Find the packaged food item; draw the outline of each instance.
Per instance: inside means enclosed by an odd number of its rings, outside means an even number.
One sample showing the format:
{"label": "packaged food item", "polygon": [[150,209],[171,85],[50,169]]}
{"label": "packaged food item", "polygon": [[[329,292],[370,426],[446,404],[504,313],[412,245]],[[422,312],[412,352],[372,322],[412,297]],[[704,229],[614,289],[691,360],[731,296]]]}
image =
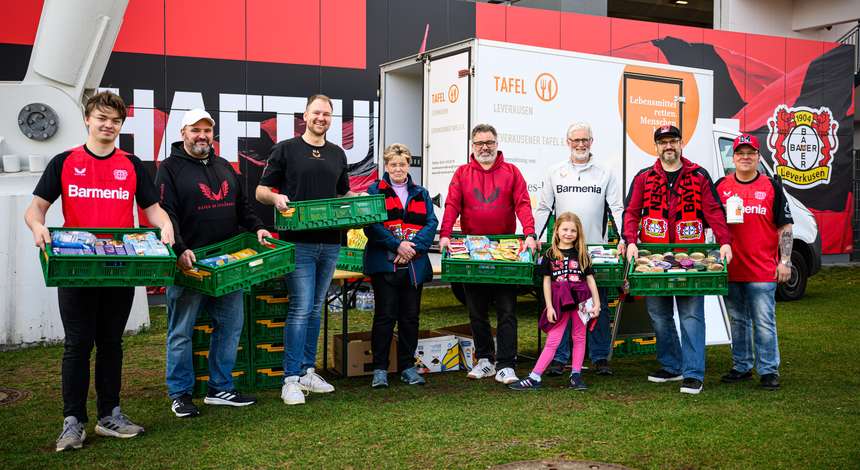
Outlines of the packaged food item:
{"label": "packaged food item", "polygon": [[257,251],[250,248],[246,248],[228,255],[232,258],[230,262],[236,261],[253,256],[258,254]]}
{"label": "packaged food item", "polygon": [[718,263],[712,263],[707,267],[708,271],[722,271],[723,269],[723,265]]}
{"label": "packaged food item", "polygon": [[484,251],[488,250],[490,246],[490,242],[488,238],[484,236],[467,236],[465,242],[466,246],[470,252],[479,251],[483,250]]}
{"label": "packaged food item", "polygon": [[347,247],[352,248],[360,249],[364,249],[368,240],[364,233],[363,229],[351,229],[347,231]]}
{"label": "packaged food item", "polygon": [[233,258],[229,255],[225,254],[226,255],[220,255],[208,258],[201,260],[196,261],[204,266],[213,267],[217,267],[225,265],[230,262]]}
{"label": "packaged food item", "polygon": [[84,231],[56,231],[51,234],[52,242],[52,246],[62,248],[73,248],[84,249],[88,247],[93,248],[97,239],[92,233]]}

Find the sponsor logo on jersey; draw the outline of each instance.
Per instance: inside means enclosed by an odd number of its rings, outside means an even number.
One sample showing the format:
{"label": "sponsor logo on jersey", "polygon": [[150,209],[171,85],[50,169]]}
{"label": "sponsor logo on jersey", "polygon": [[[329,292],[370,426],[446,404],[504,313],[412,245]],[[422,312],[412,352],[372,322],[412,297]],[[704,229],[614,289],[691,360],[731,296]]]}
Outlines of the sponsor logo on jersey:
{"label": "sponsor logo on jersey", "polygon": [[763,200],[766,198],[767,194],[765,191],[757,191],[754,193],[754,197],[758,200]]}
{"label": "sponsor logo on jersey", "polygon": [[598,186],[594,185],[583,186],[565,185],[556,185],[556,193],[589,193],[602,194],[602,188]]}
{"label": "sponsor logo on jersey", "polygon": [[120,187],[116,189],[91,188],[70,184],[68,187],[68,196],[74,198],[104,199],[111,200],[129,200],[131,196],[130,192]]}
{"label": "sponsor logo on jersey", "polygon": [[745,214],[767,215],[767,208],[763,206],[758,205],[752,206],[754,205],[745,205],[743,210]]}
{"label": "sponsor logo on jersey", "polygon": [[128,171],[124,169],[116,169],[114,170],[113,171],[113,175],[116,180],[121,181],[125,181],[128,177]]}
{"label": "sponsor logo on jersey", "polygon": [[730,197],[732,195],[732,191],[723,191],[723,196]]}
{"label": "sponsor logo on jersey", "polygon": [[815,109],[802,106],[789,108],[783,104],[776,108],[772,117],[768,119],[769,134],[767,140],[768,147],[773,153],[774,171],[791,187],[806,189],[830,182],[833,154],[837,151],[839,143],[837,132],[839,125],[832,117],[832,112],[826,106]]}
{"label": "sponsor logo on jersey", "polygon": [[73,167],[75,177],[76,176],[85,176],[87,168],[86,167],[82,168],[75,168]]}

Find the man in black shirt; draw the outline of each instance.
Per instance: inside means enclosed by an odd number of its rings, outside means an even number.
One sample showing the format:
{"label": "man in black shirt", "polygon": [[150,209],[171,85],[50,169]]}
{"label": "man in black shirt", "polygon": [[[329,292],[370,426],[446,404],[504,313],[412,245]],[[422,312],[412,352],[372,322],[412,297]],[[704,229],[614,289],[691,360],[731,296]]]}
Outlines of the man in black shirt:
{"label": "man in black shirt", "polygon": [[[281,396],[287,405],[305,404],[304,391],[319,393],[331,393],[335,388],[314,372],[322,306],[335,269],[340,247],[340,230],[314,230],[297,232],[281,232],[281,238],[296,244],[296,270],[286,276],[290,299],[284,337],[284,383]],[[341,148],[325,139],[325,135],[331,124],[333,108],[330,98],[324,95],[313,95],[308,100],[303,117],[306,124],[306,130],[302,136],[282,141],[274,146],[256,190],[256,197],[261,203],[274,206],[279,210],[287,210],[289,202],[357,195],[350,191],[346,155]]]}
{"label": "man in black shirt", "polygon": [[[180,268],[189,270],[197,260],[192,250],[227,240],[245,231],[255,232],[260,242],[271,235],[250,207],[246,190],[234,168],[228,161],[216,155],[212,146],[215,122],[207,112],[201,109],[193,109],[186,112],[182,120],[181,141],[172,143],[170,156],[159,166],[156,181],[161,197],[161,202],[176,228],[176,242],[174,246]],[[255,398],[235,391],[232,375],[244,320],[243,293],[242,289],[217,297],[212,297],[182,286],[170,286],[167,290],[168,329],[167,336],[166,381],[172,411],[179,418],[198,416],[199,412],[191,398],[195,382],[191,344],[194,324],[200,312],[206,310],[212,318],[213,332],[208,356],[209,374],[205,404],[241,407],[255,403]]]}

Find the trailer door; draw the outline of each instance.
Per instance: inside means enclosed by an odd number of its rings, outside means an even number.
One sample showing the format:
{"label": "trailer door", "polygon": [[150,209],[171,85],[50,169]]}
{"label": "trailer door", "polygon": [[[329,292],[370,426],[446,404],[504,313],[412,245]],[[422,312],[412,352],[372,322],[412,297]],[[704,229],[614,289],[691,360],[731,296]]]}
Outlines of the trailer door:
{"label": "trailer door", "polygon": [[469,132],[471,49],[466,49],[431,58],[425,65],[424,143],[423,181],[433,201],[436,214],[441,224],[449,184],[456,168],[467,162],[469,153]]}

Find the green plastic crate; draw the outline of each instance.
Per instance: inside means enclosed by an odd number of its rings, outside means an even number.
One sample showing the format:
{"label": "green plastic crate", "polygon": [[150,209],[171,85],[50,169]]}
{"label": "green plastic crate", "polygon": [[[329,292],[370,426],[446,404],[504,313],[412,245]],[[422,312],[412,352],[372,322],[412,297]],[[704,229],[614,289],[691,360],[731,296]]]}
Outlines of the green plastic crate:
{"label": "green plastic crate", "polygon": [[[211,336],[214,331],[213,323],[211,320],[203,322],[198,320],[198,322],[193,326],[192,335],[192,350],[209,349]],[[240,338],[240,344],[248,337],[248,321],[244,322]]]}
{"label": "green plastic crate", "polygon": [[[207,371],[209,366],[208,364],[209,350],[208,348],[204,349],[192,351],[193,365],[195,371]],[[235,365],[236,368],[241,368],[249,365],[250,351],[246,340],[238,344]]]}
{"label": "green plastic crate", "polygon": [[[254,389],[254,379],[249,372],[247,367],[233,369],[232,374],[235,389],[239,391],[249,391]],[[207,391],[209,377],[208,372],[196,373],[193,391],[193,397],[201,397],[206,395]]]}
{"label": "green plastic crate", "polygon": [[286,216],[275,208],[274,215],[275,227],[279,230],[295,231],[359,227],[387,220],[387,213],[385,205],[385,195],[373,195],[301,201],[291,201],[288,205],[290,209],[294,209],[290,215]]}
{"label": "green plastic crate", "polygon": [[268,237],[269,246],[259,243],[255,234],[245,232],[223,242],[192,250],[198,260],[239,251],[248,248],[256,250],[259,254],[217,267],[209,267],[195,262],[193,266],[200,272],[206,272],[210,275],[203,277],[197,277],[177,269],[175,280],[176,285],[191,288],[210,296],[217,297],[240,289],[247,288],[264,281],[292,272],[295,268],[295,248],[293,244]]}
{"label": "green plastic crate", "polygon": [[336,267],[341,270],[362,273],[364,268],[364,249],[345,247],[341,246]]}
{"label": "green plastic crate", "polygon": [[261,294],[251,298],[251,319],[277,319],[282,320],[286,317],[289,305],[289,297],[269,294]]}
{"label": "green plastic crate", "polygon": [[284,335],[285,319],[253,319],[252,324],[250,327],[251,336],[250,337],[252,344],[257,344],[261,342],[279,342],[283,341]]}
{"label": "green plastic crate", "polygon": [[279,389],[283,385],[284,375],[283,367],[267,367],[263,368],[255,368],[255,387],[258,389]]}
{"label": "green plastic crate", "polygon": [[[116,287],[139,286],[160,286],[173,285],[176,268],[176,256],[171,247],[167,247],[170,256],[105,255],[59,255],[52,252],[51,244],[47,244],[45,250],[38,253],[46,286],[53,287]],[[68,228],[50,227],[48,231],[87,231],[99,238],[121,240],[124,234],[152,231],[160,236],[160,230],[151,228]]]}
{"label": "green plastic crate", "polygon": [[277,293],[286,292],[286,283],[284,277],[277,277],[275,278],[269,279],[258,283],[251,286],[250,290],[251,294],[270,293]]}
{"label": "green plastic crate", "polygon": [[[728,295],[728,278],[725,263],[721,271],[688,272],[678,273],[643,273],[635,272],[635,263],[630,263],[628,278],[630,285],[630,294],[637,296],[687,296]],[[720,248],[715,244],[638,244],[639,249],[661,254],[668,251],[689,253],[698,252],[706,254],[710,251]]]}
{"label": "green plastic crate", "polygon": [[[441,280],[447,282],[482,283],[524,285],[533,285],[534,281],[533,275],[535,264],[530,262],[488,260],[454,259],[448,258],[447,249],[442,258],[442,271]],[[484,235],[491,240],[496,240],[516,238],[522,239],[522,235]]]}
{"label": "green plastic crate", "polygon": [[[592,264],[594,272],[595,281],[598,287],[619,287],[623,285],[624,279],[624,259],[623,255],[619,253],[619,263],[615,264],[601,263]],[[608,244],[598,245],[604,248],[616,248],[617,245]]]}
{"label": "green plastic crate", "polygon": [[283,338],[282,338],[277,342],[267,342],[254,344],[252,347],[252,359],[255,368],[266,367],[272,367],[281,366],[283,362],[284,349]]}
{"label": "green plastic crate", "polygon": [[639,355],[645,355],[656,354],[656,337],[645,337],[641,338],[629,338],[616,340],[613,345],[613,358]]}

